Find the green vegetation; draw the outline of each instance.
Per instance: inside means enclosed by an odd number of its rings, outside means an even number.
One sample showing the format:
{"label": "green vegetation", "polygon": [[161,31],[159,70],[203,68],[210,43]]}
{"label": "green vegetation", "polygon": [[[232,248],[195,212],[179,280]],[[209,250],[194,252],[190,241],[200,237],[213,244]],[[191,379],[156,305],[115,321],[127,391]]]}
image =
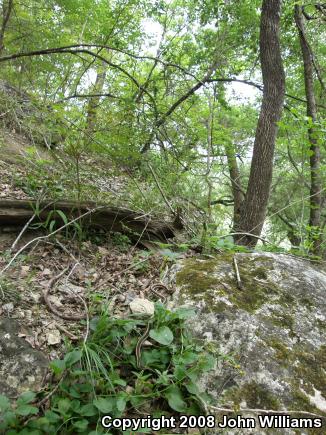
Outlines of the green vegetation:
{"label": "green vegetation", "polygon": [[[130,208],[171,220],[179,219],[187,233],[184,242],[203,246],[205,253],[217,250],[244,251],[258,243],[262,249],[323,257],[325,252],[324,232],[326,227],[323,206],[325,199],[325,149],[322,142],[325,129],[323,98],[325,86],[321,73],[324,69],[323,24],[324,6],[303,1],[301,9],[292,2],[282,2],[280,28],[280,58],[286,73],[286,101],[278,129],[273,160],[261,175],[252,158],[254,139],[259,140],[257,121],[263,86],[267,79],[262,73],[259,60],[264,61],[259,39],[267,36],[260,29],[261,11],[265,3],[260,0],[247,0],[240,3],[185,0],[142,0],[106,1],[76,0],[26,1],[4,0],[1,27],[0,61],[1,65],[0,101],[1,147],[4,160],[24,166],[25,171],[15,176],[16,185],[31,197],[38,198],[40,194],[51,199],[93,200]],[[313,57],[310,95],[315,99],[314,111],[310,110],[305,84],[304,55],[301,51],[302,40],[304,36]],[[235,236],[234,231],[252,231],[259,237],[265,208],[267,214],[263,237],[267,243],[247,235],[247,239]],[[253,180],[255,186],[266,190],[266,195],[258,194],[251,198]],[[263,142],[254,152],[259,160]],[[246,218],[251,214],[256,224]],[[266,188],[271,181],[271,194]],[[259,203],[266,196],[269,202]],[[262,213],[257,222],[256,212]],[[275,9],[281,2],[275,0]]]}
{"label": "green vegetation", "polygon": [[[155,308],[155,315],[147,321],[135,318],[113,318],[107,312],[92,319],[90,325],[90,335],[87,341],[79,346],[70,349],[62,360],[53,360],[50,365],[53,373],[53,382],[48,391],[39,393],[25,392],[13,404],[4,396],[0,396],[0,430],[7,435],[26,434],[32,435],[51,434],[95,434],[106,433],[100,426],[100,417],[105,414],[113,417],[132,416],[139,417],[150,412],[152,416],[185,414],[196,415],[203,412],[203,404],[210,399],[197,382],[203,374],[214,368],[217,355],[213,349],[208,353],[201,344],[190,336],[185,326],[185,321],[194,314],[192,310],[181,308],[174,311],[167,310],[162,304],[158,303]],[[135,348],[149,321],[150,327],[149,336],[150,346],[144,345],[141,351],[141,368],[136,365]]]}
{"label": "green vegetation", "polygon": [[[185,299],[202,300],[215,312],[245,310],[247,314],[257,313],[267,301],[279,304],[270,314],[269,322],[295,338],[294,310],[300,305],[312,310],[308,295],[298,300],[283,292],[269,278],[273,263],[258,252],[290,253],[321,262],[326,260],[325,81],[322,74],[325,69],[324,25],[326,5],[303,1],[259,0],[228,1],[206,0],[2,0],[0,10],[0,172],[4,217],[11,216],[6,207],[6,198],[33,200],[35,218],[28,228],[51,234],[63,225],[62,235],[68,240],[78,240],[67,255],[76,262],[69,273],[87,266],[82,262],[83,244],[86,240],[100,246],[104,239],[124,258],[133,255],[125,270],[119,262],[108,285],[100,275],[110,275],[108,264],[116,261],[105,250],[90,253],[93,270],[81,271],[76,282],[89,288],[85,303],[101,305],[106,298],[100,287],[115,288],[123,300],[125,290],[114,283],[132,269],[132,280],[150,269],[155,250],[160,254],[156,270],[162,272],[181,258],[187,258],[176,279]],[[114,318],[105,312],[91,320],[86,341],[76,346],[67,345],[65,359],[51,362],[53,377],[48,399],[44,391],[24,394],[14,403],[0,397],[0,410],[4,413],[0,425],[5,434],[100,433],[98,418],[105,411],[115,416],[201,412],[207,399],[198,386],[199,376],[213,366],[214,358],[186,333],[185,321],[189,313],[182,310],[171,312],[159,303],[150,321],[128,317]],[[283,364],[286,358],[300,357],[311,368],[302,374],[310,382],[321,375],[316,365],[324,363],[324,351],[310,357],[307,350],[289,356],[283,343],[271,339],[276,359]],[[278,406],[277,400],[255,383],[245,386],[243,393],[251,406]],[[3,272],[22,263],[25,247],[33,247],[34,240],[20,250],[10,248],[2,254]],[[0,302],[19,301],[19,292],[4,273],[0,277]],[[61,268],[61,250],[54,262],[45,266],[40,288]],[[90,203],[112,209],[114,217],[96,222]],[[43,199],[52,204],[59,200],[72,202],[72,210],[53,206],[41,218]],[[141,365],[134,355],[139,341],[148,325],[150,346],[141,346]],[[141,296],[148,294],[149,284],[153,275],[140,280]],[[241,262],[241,253],[257,252],[248,265]],[[232,266],[236,254],[243,292]],[[79,219],[83,203],[87,219]],[[130,213],[134,216],[132,229],[128,227]],[[223,283],[215,273],[216,267],[223,276]],[[316,318],[316,326],[323,328],[322,322]],[[87,221],[95,224],[89,230]]]}

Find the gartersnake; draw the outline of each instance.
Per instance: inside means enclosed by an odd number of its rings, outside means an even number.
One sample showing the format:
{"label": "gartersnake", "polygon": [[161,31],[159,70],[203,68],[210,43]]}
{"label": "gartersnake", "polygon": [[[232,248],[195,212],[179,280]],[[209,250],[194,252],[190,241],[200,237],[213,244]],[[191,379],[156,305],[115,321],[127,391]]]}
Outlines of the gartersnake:
{"label": "gartersnake", "polygon": [[139,339],[136,346],[135,350],[136,360],[136,364],[138,368],[141,368],[141,353],[142,347],[147,338],[148,338],[150,329],[150,322],[148,322],[145,330],[143,334]]}
{"label": "gartersnake", "polygon": [[[144,342],[148,339],[151,323],[150,319],[149,321],[144,332],[138,341],[135,350],[136,360],[136,364],[138,368],[141,368],[141,353]],[[166,296],[163,295],[156,290],[158,288],[162,288],[168,291],[168,289],[165,285],[161,283],[158,283],[151,286],[150,289],[155,295],[161,299],[162,303],[166,303]]]}

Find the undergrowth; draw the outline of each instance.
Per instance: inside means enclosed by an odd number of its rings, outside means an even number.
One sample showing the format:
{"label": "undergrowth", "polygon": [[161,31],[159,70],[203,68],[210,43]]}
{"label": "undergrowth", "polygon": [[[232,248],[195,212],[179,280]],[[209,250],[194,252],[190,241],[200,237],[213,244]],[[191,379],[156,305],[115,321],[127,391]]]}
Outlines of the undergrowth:
{"label": "undergrowth", "polygon": [[[191,309],[181,308],[174,311],[167,310],[161,303],[156,303],[154,315],[149,319],[133,317],[125,318],[115,318],[106,312],[91,320],[90,325],[89,338],[78,346],[70,348],[63,359],[52,361],[50,365],[53,380],[49,390],[37,393],[25,392],[14,402],[4,396],[0,396],[0,429],[2,434],[11,435],[22,434],[36,435],[49,434],[83,434],[92,435],[104,433],[111,434],[130,432],[109,432],[102,428],[100,423],[102,415],[109,415],[113,417],[139,417],[149,415],[153,417],[204,414],[203,403],[208,402],[210,398],[201,389],[199,380],[204,373],[213,369],[217,358],[216,349],[211,349],[209,354],[202,344],[190,335],[185,322],[193,313]],[[145,329],[149,325],[149,339],[142,348],[139,368],[136,361],[135,349]],[[146,429],[142,429],[141,433],[146,433]]]}

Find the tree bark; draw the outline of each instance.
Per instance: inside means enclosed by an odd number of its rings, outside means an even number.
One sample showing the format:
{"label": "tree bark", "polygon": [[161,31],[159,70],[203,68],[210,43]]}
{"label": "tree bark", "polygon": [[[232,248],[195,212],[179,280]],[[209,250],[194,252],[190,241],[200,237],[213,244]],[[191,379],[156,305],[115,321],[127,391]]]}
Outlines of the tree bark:
{"label": "tree bark", "polygon": [[102,61],[102,65],[98,67],[97,71],[96,80],[94,85],[93,92],[95,95],[94,97],[90,98],[87,107],[86,119],[85,138],[85,143],[89,143],[92,134],[95,128],[97,117],[97,111],[100,101],[101,95],[103,91],[106,75],[106,65]]}
{"label": "tree bark", "polygon": [[[237,232],[252,234],[259,237],[265,220],[272,179],[274,150],[278,127],[277,123],[280,119],[283,107],[285,91],[285,79],[282,61],[279,36],[280,24],[281,0],[263,0],[262,7],[260,30],[260,57],[264,89],[261,109],[256,131],[251,167],[248,186],[239,221]],[[237,244],[254,247],[259,239],[248,236],[239,236],[235,239]]]}
{"label": "tree bark", "polygon": [[241,184],[241,176],[236,157],[235,146],[229,144],[225,146],[225,150],[227,158],[228,166],[231,182],[232,195],[234,200],[233,223],[233,228],[235,232],[237,227],[238,229],[242,206],[245,198]]}
{"label": "tree bark", "polygon": [[0,30],[0,54],[1,54],[4,48],[4,37],[5,33],[13,7],[13,0],[9,0],[6,2],[4,1],[2,5],[2,24]]}
{"label": "tree bark", "polygon": [[310,146],[310,202],[309,233],[309,237],[312,247],[311,252],[316,255],[321,255],[322,236],[321,225],[322,185],[320,170],[321,157],[320,148],[318,144],[317,135],[314,125],[317,120],[317,108],[314,90],[314,74],[313,55],[306,36],[304,18],[302,10],[302,6],[295,5],[295,20],[298,31],[301,50],[303,59],[304,75],[305,91],[307,103],[307,116],[311,118],[312,125],[308,130],[308,135]]}
{"label": "tree bark", "polygon": [[[35,216],[33,223],[46,221],[51,212],[51,220],[55,220],[58,226],[65,224],[61,216],[55,211],[59,210],[64,214],[69,221],[89,211],[91,211],[88,215],[78,221],[86,228],[100,228],[106,231],[112,231],[124,233],[132,240],[137,242],[141,240],[166,242],[166,240],[175,237],[175,229],[171,223],[155,220],[130,210],[124,208],[112,207],[106,205],[90,202],[80,203],[69,201],[56,201],[58,202],[44,201],[38,203],[34,200],[22,200],[0,199],[0,227],[20,227],[26,224],[33,215]],[[37,214],[34,213],[37,207],[41,211]]]}

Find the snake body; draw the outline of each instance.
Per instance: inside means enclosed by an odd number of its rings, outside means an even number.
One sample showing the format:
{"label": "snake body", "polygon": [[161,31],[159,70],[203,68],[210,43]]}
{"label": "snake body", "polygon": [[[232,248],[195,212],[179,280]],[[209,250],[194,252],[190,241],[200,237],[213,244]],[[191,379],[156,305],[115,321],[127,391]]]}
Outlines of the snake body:
{"label": "snake body", "polygon": [[148,338],[150,329],[150,322],[148,322],[148,323],[145,330],[143,334],[139,339],[136,346],[135,350],[136,360],[136,364],[138,368],[140,368],[142,367],[141,362],[141,353],[142,347],[147,338]]}

